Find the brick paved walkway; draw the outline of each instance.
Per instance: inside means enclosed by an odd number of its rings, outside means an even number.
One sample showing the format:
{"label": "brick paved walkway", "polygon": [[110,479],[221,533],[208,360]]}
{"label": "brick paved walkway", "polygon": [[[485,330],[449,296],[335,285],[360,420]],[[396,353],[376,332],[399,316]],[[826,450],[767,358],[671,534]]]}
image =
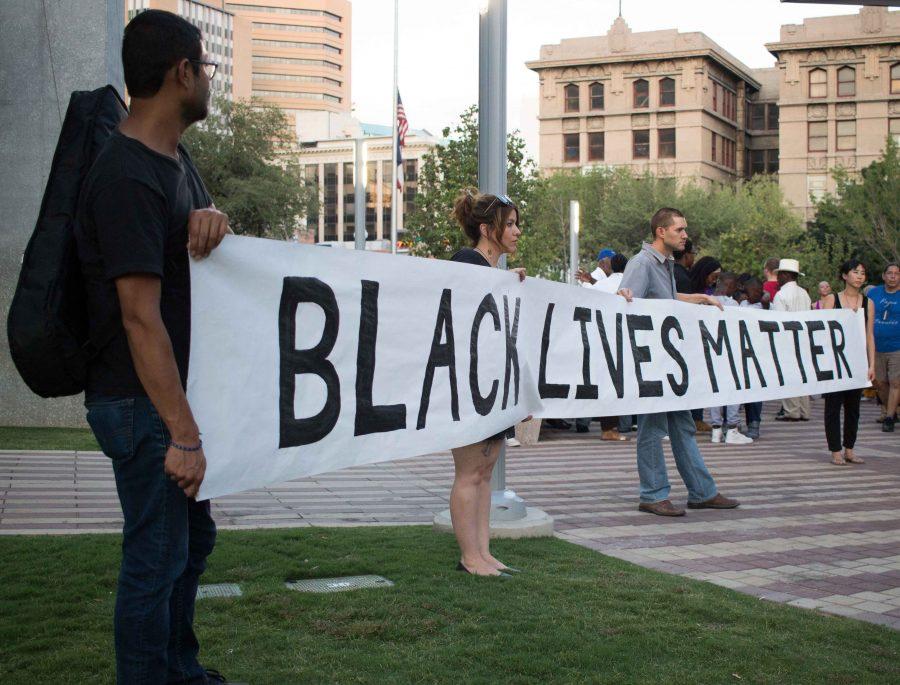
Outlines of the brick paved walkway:
{"label": "brick paved walkway", "polygon": [[[872,403],[864,403],[857,453],[867,459],[866,465],[839,468],[828,464],[821,422],[822,401],[815,401],[812,422],[787,424],[771,421],[776,405],[766,405],[762,440],[749,447],[700,444],[722,492],[742,500],[740,509],[725,512],[691,511],[682,519],[663,519],[636,511],[636,473],[633,443],[600,443],[596,423],[590,436],[548,431],[539,446],[509,450],[507,483],[531,504],[554,515],[558,537],[641,565],[704,580],[761,597],[900,628],[900,433],[881,434]],[[435,512],[445,509],[453,470],[448,454],[438,454],[337,472],[214,500],[213,511],[221,528],[429,524]],[[0,453],[0,534],[39,534],[119,531],[121,523],[110,467],[104,456],[93,453]],[[670,462],[674,501],[683,503],[687,495]]]}

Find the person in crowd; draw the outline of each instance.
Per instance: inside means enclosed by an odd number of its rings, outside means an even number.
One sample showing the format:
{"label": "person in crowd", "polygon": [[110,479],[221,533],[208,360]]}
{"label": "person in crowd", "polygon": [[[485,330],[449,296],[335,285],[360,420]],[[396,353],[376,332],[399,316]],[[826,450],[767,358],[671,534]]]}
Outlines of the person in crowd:
{"label": "person in crowd", "polygon": [[896,263],[888,263],[883,272],[883,285],[872,288],[869,292],[869,326],[874,343],[875,353],[874,376],[882,406],[882,415],[881,420],[883,432],[894,432],[898,403],[900,399],[900,292],[900,266]]}
{"label": "person in crowd", "polygon": [[689,294],[693,292],[690,273],[695,261],[696,252],[692,242],[689,238],[685,244],[684,250],[677,250],[673,252],[676,289],[678,293]]}
{"label": "person in crowd", "polygon": [[[711,443],[719,443],[724,442],[730,445],[744,445],[753,443],[753,439],[741,433],[739,429],[740,419],[740,405],[728,405],[723,408],[722,406],[713,406],[710,410],[712,428],[711,435]],[[723,307],[738,307],[738,302],[733,298],[738,286],[736,273],[722,271],[719,276],[714,295]]]}
{"label": "person in crowd", "polygon": [[[824,414],[825,433],[831,456],[831,463],[835,465],[858,464],[865,462],[853,453],[858,429],[862,389],[853,389],[824,394],[825,403]],[[866,319],[867,341],[866,347],[869,363],[869,381],[874,379],[874,343],[868,324],[870,315],[868,299],[861,291],[866,279],[866,268],[858,259],[851,259],[844,262],[839,268],[839,277],[844,283],[844,288],[840,293],[823,295],[823,309],[850,309],[854,311],[863,310]],[[841,434],[840,416],[842,407],[844,412],[843,441]]]}
{"label": "person in crowd", "polygon": [[612,258],[616,255],[615,251],[609,248],[604,248],[599,251],[597,258],[597,267],[589,274],[582,269],[579,269],[576,274],[576,279],[584,285],[590,287],[598,287],[612,272]]}
{"label": "person in crowd", "polygon": [[825,309],[824,305],[825,299],[833,294],[831,286],[828,281],[822,281],[817,285],[817,290],[819,298],[812,306],[812,309],[817,310]]}
{"label": "person in crowd", "polygon": [[[685,510],[673,505],[669,498],[670,488],[662,445],[663,436],[669,436],[676,464],[688,490],[688,509],[730,509],[739,506],[739,502],[719,493],[714,480],[704,463],[696,443],[694,422],[688,410],[644,414],[638,417],[637,460],[640,483],[640,499],[639,510],[661,516],[684,516]],[[653,215],[650,224],[652,242],[643,244],[641,251],[630,260],[626,268],[619,293],[630,303],[634,297],[671,300],[722,307],[716,299],[705,294],[678,294],[675,285],[673,251],[684,249],[687,238],[687,223],[682,212],[673,208],[662,208]]]}
{"label": "person in crowd", "polygon": [[[809,311],[811,307],[811,301],[807,292],[797,283],[799,276],[803,275],[799,270],[799,262],[795,259],[781,259],[776,270],[779,289],[773,300],[771,308],[776,311],[785,311],[794,312]],[[774,418],[780,421],[808,421],[810,417],[810,396],[782,399],[782,412]]]}
{"label": "person in crowd", "polygon": [[200,432],[185,394],[191,327],[189,258],[205,258],[230,231],[228,217],[216,209],[181,139],[186,129],[207,116],[212,80],[217,65],[204,50],[201,32],[184,19],[166,11],[150,10],[138,14],[125,26],[121,50],[125,83],[131,98],[130,113],[110,135],[84,181],[75,238],[85,285],[89,325],[92,333],[118,319],[122,324],[109,342],[89,361],[85,397],[88,421],[104,453],[110,458],[123,517],[122,559],[117,586],[114,622],[117,683],[224,682],[221,676],[198,663],[199,645],[193,627],[196,590],[217,536],[208,501],[196,500],[207,467]]}
{"label": "person in crowd", "polygon": [[691,289],[693,294],[701,294],[712,295],[717,281],[722,269],[719,261],[711,256],[705,256],[697,260],[690,272],[691,282]]}
{"label": "person in crowd", "polygon": [[[758,278],[752,276],[744,282],[744,298],[740,301],[740,306],[746,308],[763,309],[763,299],[764,295],[763,284]],[[747,425],[746,436],[754,440],[759,440],[763,402],[751,402],[744,404],[745,417]]]}
{"label": "person in crowd", "polygon": [[763,287],[765,294],[763,301],[767,309],[770,306],[779,289],[777,274],[777,270],[779,265],[779,258],[768,258],[764,264],[763,269],[763,276],[764,278]]}
{"label": "person in crowd", "polygon": [[[490,478],[503,440],[510,437],[511,428],[478,443],[451,449],[455,470],[455,477],[450,496],[451,523],[462,555],[456,569],[472,574],[483,576],[508,576],[515,571],[495,558],[489,549],[490,531],[489,524],[491,500]],[[453,215],[471,244],[455,253],[451,261],[487,267],[497,267],[502,254],[516,254],[518,241],[521,231],[518,225],[520,218],[518,209],[514,202],[505,195],[482,194],[468,188],[460,194],[454,205]],[[519,268],[510,270],[524,281],[526,270]]]}

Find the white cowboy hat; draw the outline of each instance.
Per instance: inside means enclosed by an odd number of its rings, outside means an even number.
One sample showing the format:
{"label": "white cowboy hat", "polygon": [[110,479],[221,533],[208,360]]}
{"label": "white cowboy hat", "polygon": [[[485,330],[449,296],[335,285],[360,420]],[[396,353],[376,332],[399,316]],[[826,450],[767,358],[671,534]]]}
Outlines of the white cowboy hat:
{"label": "white cowboy hat", "polygon": [[780,259],[778,268],[775,270],[776,272],[783,271],[795,273],[801,276],[805,275],[800,270],[799,261],[795,259]]}

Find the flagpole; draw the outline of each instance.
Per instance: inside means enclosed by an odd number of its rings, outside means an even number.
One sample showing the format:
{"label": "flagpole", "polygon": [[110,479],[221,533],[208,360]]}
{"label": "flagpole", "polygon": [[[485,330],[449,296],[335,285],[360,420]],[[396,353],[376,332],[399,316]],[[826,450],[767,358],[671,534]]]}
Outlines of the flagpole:
{"label": "flagpole", "polygon": [[397,167],[398,123],[397,115],[398,83],[399,23],[399,0],[394,0],[394,41],[393,64],[393,82],[391,110],[392,114],[392,178],[391,191],[392,195],[391,210],[391,254],[397,254],[397,228],[399,212],[399,203],[398,196],[402,197],[402,189],[398,191],[397,184],[398,180]]}

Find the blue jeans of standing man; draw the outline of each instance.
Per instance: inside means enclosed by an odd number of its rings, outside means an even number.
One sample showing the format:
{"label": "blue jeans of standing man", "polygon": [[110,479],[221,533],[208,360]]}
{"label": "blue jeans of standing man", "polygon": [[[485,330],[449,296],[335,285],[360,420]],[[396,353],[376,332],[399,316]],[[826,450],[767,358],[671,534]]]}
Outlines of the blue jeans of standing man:
{"label": "blue jeans of standing man", "polygon": [[104,453],[111,459],[119,498],[124,517],[122,559],[118,582],[114,621],[117,683],[131,685],[174,683],[207,683],[205,672],[198,662],[199,644],[193,630],[194,604],[199,580],[215,542],[216,528],[210,514],[209,501],[198,502],[190,498],[164,473],[164,460],[170,436],[149,398],[120,398],[91,396],[86,399],[87,419]]}
{"label": "blue jeans of standing man", "polygon": [[696,425],[689,410],[638,415],[637,460],[640,483],[640,502],[652,503],[669,499],[670,488],[662,445],[662,438],[668,433],[677,468],[687,488],[689,502],[702,502],[713,498],[717,493],[717,487],[702,458],[695,440]]}

